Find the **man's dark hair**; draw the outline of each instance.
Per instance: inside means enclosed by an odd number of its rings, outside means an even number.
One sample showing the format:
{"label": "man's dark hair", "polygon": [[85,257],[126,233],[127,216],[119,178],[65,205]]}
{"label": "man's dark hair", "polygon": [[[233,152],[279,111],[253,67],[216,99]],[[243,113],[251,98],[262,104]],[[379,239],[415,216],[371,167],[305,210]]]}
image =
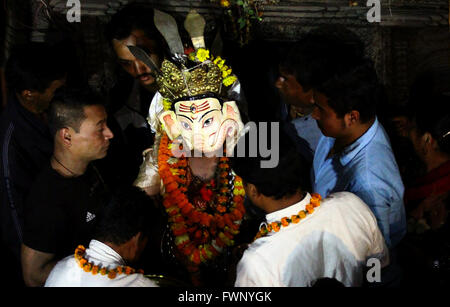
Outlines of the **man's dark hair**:
{"label": "man's dark hair", "polygon": [[415,117],[417,128],[422,135],[428,131],[437,142],[440,150],[450,155],[450,96],[442,94],[437,94],[428,98],[427,101],[423,101],[426,105],[415,111]]}
{"label": "man's dark hair", "polygon": [[[130,3],[124,7],[114,15],[112,17],[106,27],[105,34],[107,41],[111,44],[114,39],[122,40],[128,37],[133,30],[143,30],[148,38],[156,41],[158,50],[151,50],[151,52],[158,54],[162,58],[167,47],[165,40],[154,24],[154,10],[142,4],[136,3]],[[145,51],[150,52],[150,50]]]}
{"label": "man's dark hair", "polygon": [[366,60],[365,63],[355,68],[344,75],[336,76],[326,82],[316,89],[327,96],[328,100],[328,105],[336,112],[337,116],[341,118],[346,114],[354,110],[358,111],[360,115],[360,122],[365,123],[375,118],[378,104],[385,98],[384,88],[379,81],[375,70],[373,64],[370,60]]}
{"label": "man's dark hair", "polygon": [[84,110],[85,107],[95,105],[104,105],[104,99],[89,89],[70,89],[62,93],[60,97],[54,99],[50,105],[49,112],[49,125],[53,135],[62,128],[70,127],[78,133],[81,125],[86,116]]}
{"label": "man's dark hair", "polygon": [[121,188],[112,196],[110,201],[101,212],[98,217],[94,238],[102,242],[109,242],[117,245],[121,245],[128,241],[134,236],[140,232],[145,236],[150,236],[152,219],[155,215],[155,208],[150,197],[137,187],[131,186]]}
{"label": "man's dark hair", "polygon": [[67,72],[67,66],[63,59],[65,55],[62,48],[45,43],[32,42],[24,45],[13,47],[5,67],[5,78],[9,89],[11,93],[19,93],[25,90],[34,90],[43,93],[50,85],[52,81],[63,79]]}
{"label": "man's dark hair", "polygon": [[248,149],[250,132],[239,139],[240,142],[246,142],[246,152],[244,157],[238,155],[239,151],[238,149],[239,143],[235,149],[234,156],[231,160],[231,166],[234,172],[243,179],[244,183],[250,183],[256,186],[258,192],[268,197],[279,199],[293,195],[300,189],[305,190],[309,188],[308,184],[309,180],[307,164],[296,150],[294,145],[286,134],[280,131],[279,138],[279,148],[271,148],[279,151],[279,160],[277,165],[272,168],[261,168],[261,161],[268,160],[258,152],[253,158]]}
{"label": "man's dark hair", "polygon": [[320,85],[324,82],[338,74],[343,74],[361,63],[364,56],[364,47],[360,39],[350,31],[340,26],[332,25],[334,26],[323,26],[310,32],[292,46],[282,58],[280,66],[285,72],[294,75],[298,83],[307,91]]}

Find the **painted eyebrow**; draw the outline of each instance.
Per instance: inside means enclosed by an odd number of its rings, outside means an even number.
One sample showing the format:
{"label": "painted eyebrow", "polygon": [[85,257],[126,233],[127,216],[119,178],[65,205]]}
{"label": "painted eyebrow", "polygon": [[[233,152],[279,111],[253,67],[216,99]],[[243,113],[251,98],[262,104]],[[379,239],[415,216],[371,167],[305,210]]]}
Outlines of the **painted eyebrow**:
{"label": "painted eyebrow", "polygon": [[210,112],[215,111],[221,111],[217,109],[213,109],[205,113],[200,117],[199,121],[201,121],[203,117],[210,113]]}
{"label": "painted eyebrow", "polygon": [[187,119],[193,123],[193,120],[188,117],[184,115],[177,115],[179,116],[187,118]]}

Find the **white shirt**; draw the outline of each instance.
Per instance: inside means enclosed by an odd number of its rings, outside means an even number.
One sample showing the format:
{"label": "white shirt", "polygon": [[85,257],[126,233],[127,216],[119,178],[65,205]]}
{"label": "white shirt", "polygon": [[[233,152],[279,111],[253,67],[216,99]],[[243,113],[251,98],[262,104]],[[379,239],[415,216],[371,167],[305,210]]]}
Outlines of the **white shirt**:
{"label": "white shirt", "polygon": [[[114,279],[110,279],[107,275],[98,274],[94,275],[90,272],[86,272],[80,267],[72,254],[58,262],[51,272],[45,284],[45,287],[156,287],[157,285],[152,281],[138,273],[128,275],[124,274],[117,275]],[[96,240],[91,240],[89,247],[86,252],[84,257],[90,262],[101,267],[112,269],[125,264],[121,256],[110,247]]]}
{"label": "white shirt", "polygon": [[[280,232],[272,233],[253,242],[245,252],[237,267],[237,278],[234,286],[250,287],[255,286],[312,286],[317,279],[326,277],[335,279],[347,286],[358,286],[362,284],[363,278],[363,271],[368,259],[373,257],[380,259],[381,268],[389,263],[388,250],[373,214],[366,204],[354,194],[347,192],[341,192],[332,194],[321,202],[320,206],[315,208],[313,213],[296,224],[291,223],[288,227],[281,227]],[[266,215],[267,223],[279,221],[284,217],[290,217],[304,209],[312,197],[308,194],[301,202],[283,209]]]}

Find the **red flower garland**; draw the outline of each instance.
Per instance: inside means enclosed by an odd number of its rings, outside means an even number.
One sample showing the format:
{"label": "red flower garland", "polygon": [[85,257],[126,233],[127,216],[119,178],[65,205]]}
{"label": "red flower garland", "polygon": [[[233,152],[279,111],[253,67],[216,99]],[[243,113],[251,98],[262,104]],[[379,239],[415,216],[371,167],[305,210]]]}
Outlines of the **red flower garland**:
{"label": "red flower garland", "polygon": [[158,155],[158,161],[159,173],[165,187],[165,193],[163,197],[163,204],[169,216],[169,224],[175,239],[175,244],[179,252],[187,257],[189,271],[197,271],[200,264],[212,260],[222,252],[224,246],[234,246],[234,236],[238,234],[241,221],[245,213],[245,209],[243,205],[245,195],[240,177],[232,175],[228,162],[228,158],[224,157],[220,158],[218,164],[220,180],[217,187],[218,192],[214,192],[215,186],[214,180],[210,182],[199,191],[203,200],[209,203],[210,208],[214,209],[213,213],[204,212],[197,209],[189,200],[186,194],[189,182],[187,176],[187,161],[186,157],[176,158],[171,153],[172,143],[166,134],[161,139]]}

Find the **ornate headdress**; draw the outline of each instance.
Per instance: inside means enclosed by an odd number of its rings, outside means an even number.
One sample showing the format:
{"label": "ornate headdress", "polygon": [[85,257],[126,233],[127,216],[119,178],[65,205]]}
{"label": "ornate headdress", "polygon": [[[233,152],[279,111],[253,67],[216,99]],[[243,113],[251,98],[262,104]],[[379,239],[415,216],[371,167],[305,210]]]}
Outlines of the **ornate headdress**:
{"label": "ornate headdress", "polygon": [[[225,60],[218,56],[214,58],[205,47],[203,35],[205,20],[197,12],[192,11],[187,15],[184,25],[190,35],[194,49],[190,52],[185,52],[177,27],[175,19],[168,14],[155,10],[154,19],[155,25],[164,37],[171,51],[171,58],[163,60],[160,69],[143,50],[133,46],[127,46],[135,57],[145,63],[157,73],[156,80],[159,92],[153,99],[156,103],[151,104],[149,114],[149,123],[155,131],[164,131],[172,141],[181,135],[184,139],[187,150],[200,150],[204,152],[214,152],[220,148],[226,140],[229,153],[243,130],[243,125],[240,115],[240,111],[235,100],[240,100],[240,87],[236,76],[232,74],[232,69],[225,64]],[[187,119],[188,123],[183,122],[182,118]]]}
{"label": "ornate headdress", "polygon": [[191,68],[187,68],[183,63],[180,68],[175,64],[167,60],[162,61],[161,74],[157,77],[157,81],[160,93],[165,99],[173,102],[184,97],[201,95],[202,94],[212,94],[220,97],[224,95],[224,90],[236,81],[237,77],[231,74],[231,70],[228,66],[224,65],[224,60],[219,57],[213,58],[207,49],[201,48],[189,54],[189,60],[197,64]]}
{"label": "ornate headdress", "polygon": [[185,20],[184,25],[191,37],[192,43],[195,49],[186,54],[180,37],[178,31],[175,19],[170,15],[155,9],[154,21],[156,26],[166,40],[173,58],[163,60],[160,70],[157,68],[146,55],[135,47],[129,49],[136,57],[153,68],[158,74],[156,79],[160,93],[164,99],[164,109],[167,110],[172,107],[174,102],[183,98],[206,94],[210,94],[220,97],[226,96],[226,92],[238,78],[232,72],[231,68],[225,65],[225,60],[219,56],[215,57],[205,47],[203,34],[205,25],[205,21],[203,17],[195,11],[191,11],[187,16]]}

